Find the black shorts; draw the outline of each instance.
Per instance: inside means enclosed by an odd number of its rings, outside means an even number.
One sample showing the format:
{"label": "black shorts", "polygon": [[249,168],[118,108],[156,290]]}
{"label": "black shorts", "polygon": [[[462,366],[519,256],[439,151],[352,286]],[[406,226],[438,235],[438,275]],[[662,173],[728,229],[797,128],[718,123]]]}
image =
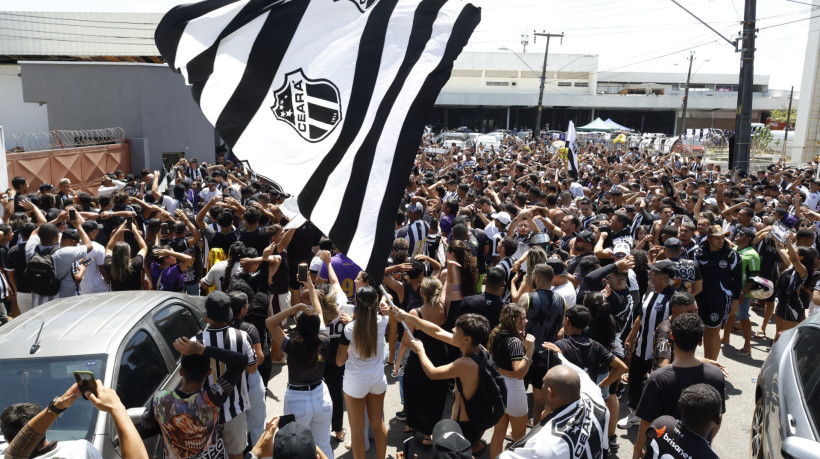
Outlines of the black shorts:
{"label": "black shorts", "polygon": [[806,312],[802,305],[803,304],[793,305],[786,301],[778,301],[775,310],[775,316],[787,321],[794,322],[802,322],[806,317]]}
{"label": "black shorts", "polygon": [[703,296],[699,295],[697,299],[698,313],[702,320],[706,328],[718,328],[722,326],[728,318],[732,297],[723,295],[717,296],[718,295]]}

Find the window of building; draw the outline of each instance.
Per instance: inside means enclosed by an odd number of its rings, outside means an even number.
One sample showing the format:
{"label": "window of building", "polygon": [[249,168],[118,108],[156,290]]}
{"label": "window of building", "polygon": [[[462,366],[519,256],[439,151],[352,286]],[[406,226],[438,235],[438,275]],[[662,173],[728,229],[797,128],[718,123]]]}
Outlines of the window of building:
{"label": "window of building", "polygon": [[486,86],[510,86],[510,83],[508,82],[491,81],[487,81],[486,84]]}
{"label": "window of building", "polygon": [[571,87],[572,85],[572,83],[570,82],[558,82],[557,86],[560,87]]}
{"label": "window of building", "polygon": [[584,87],[584,88],[588,87],[588,83],[586,82],[575,82],[574,85],[576,87]]}

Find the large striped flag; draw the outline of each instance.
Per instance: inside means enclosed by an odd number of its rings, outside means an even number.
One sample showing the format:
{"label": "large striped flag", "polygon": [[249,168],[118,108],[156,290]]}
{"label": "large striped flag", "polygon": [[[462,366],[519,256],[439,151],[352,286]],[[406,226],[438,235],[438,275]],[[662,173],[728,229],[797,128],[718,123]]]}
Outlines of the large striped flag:
{"label": "large striped flag", "polygon": [[569,124],[567,134],[567,144],[568,150],[567,159],[569,163],[569,167],[573,174],[575,179],[579,178],[578,171],[578,147],[576,130],[573,121],[569,121]]}
{"label": "large striped flag", "polygon": [[461,0],[211,0],[172,8],[161,21],[155,33],[156,45],[170,66],[183,75],[201,109],[239,159],[246,160],[255,172],[278,182],[287,193],[297,196],[298,211],[326,233],[343,252],[380,279],[392,244],[394,218],[423,133],[425,118],[451,73],[452,65],[480,20],[480,9]]}

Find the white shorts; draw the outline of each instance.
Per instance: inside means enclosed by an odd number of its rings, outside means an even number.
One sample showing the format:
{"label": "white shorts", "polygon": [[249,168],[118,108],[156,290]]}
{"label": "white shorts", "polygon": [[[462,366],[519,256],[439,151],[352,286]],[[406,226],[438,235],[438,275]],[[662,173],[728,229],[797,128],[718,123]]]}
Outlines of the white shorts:
{"label": "white shorts", "polygon": [[343,380],[343,392],[351,397],[359,399],[364,398],[369,394],[374,394],[376,395],[384,393],[387,389],[387,382],[386,378],[383,374],[380,380],[366,382],[358,381],[352,377],[345,377]]}
{"label": "white shorts", "polygon": [[246,415],[244,412],[239,415],[234,417],[223,425],[223,440],[225,444],[226,450],[229,455],[235,455],[243,453],[247,445],[247,437],[248,433]]}
{"label": "white shorts", "polygon": [[507,404],[505,408],[505,414],[511,417],[520,417],[528,415],[528,407],[527,396],[524,381],[521,379],[507,377],[502,375],[506,384],[507,390]]}

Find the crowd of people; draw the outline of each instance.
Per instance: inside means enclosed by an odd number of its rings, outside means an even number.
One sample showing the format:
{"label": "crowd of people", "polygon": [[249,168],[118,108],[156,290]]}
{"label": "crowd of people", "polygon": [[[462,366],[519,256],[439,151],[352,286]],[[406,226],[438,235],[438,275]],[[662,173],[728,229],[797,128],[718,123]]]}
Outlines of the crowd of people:
{"label": "crowd of people", "polygon": [[[384,274],[368,275],[309,222],[290,228],[284,201],[290,197],[219,150],[215,165],[182,158],[168,172],[107,173],[96,192],[76,191],[68,179],[29,190],[29,179],[17,176],[2,199],[0,294],[3,321],[59,297],[123,290],[158,290],[205,296],[207,329],[196,337],[181,337],[174,345],[182,355],[183,384],[175,391],[157,393],[136,430],[141,438],[162,435],[166,457],[242,457],[249,449],[257,457],[333,457],[332,442],[348,441],[354,458],[363,458],[372,437],[377,458],[387,455],[387,427],[383,404],[390,372],[396,379],[404,409],[395,414],[408,440],[401,454],[409,457],[424,447],[467,459],[487,448],[492,458],[602,457],[618,450],[617,430],[640,426],[632,457],[717,457],[710,445],[719,431],[726,395],[720,352],[736,329],[745,339],[739,354],[749,354],[753,339],[765,339],[769,317],[775,316],[777,333],[795,326],[820,302],[820,270],[816,245],[820,183],[813,170],[774,165],[752,174],[724,169],[688,152],[670,153],[589,143],[578,148],[576,173],[561,142],[509,135],[496,147],[449,148],[424,137],[395,219],[393,248]],[[266,422],[265,401],[272,365],[287,365],[283,412]],[[28,407],[30,421],[18,413],[0,418],[7,441],[36,420],[40,407]],[[196,441],[181,437],[180,413],[202,429]],[[760,307],[764,323],[752,331],[751,306]],[[486,407],[497,392],[504,403],[498,413]],[[619,420],[621,400],[629,406],[628,415]],[[704,358],[694,355],[702,342]],[[489,445],[481,439],[491,429]]]}

